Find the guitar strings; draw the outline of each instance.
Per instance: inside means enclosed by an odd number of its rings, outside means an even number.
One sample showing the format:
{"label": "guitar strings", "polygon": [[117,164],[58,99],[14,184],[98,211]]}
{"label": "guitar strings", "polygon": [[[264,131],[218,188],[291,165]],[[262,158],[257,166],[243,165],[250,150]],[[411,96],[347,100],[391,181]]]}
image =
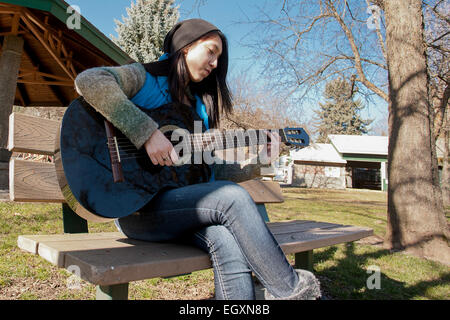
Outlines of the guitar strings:
{"label": "guitar strings", "polygon": [[[213,134],[209,133],[191,134],[189,135],[194,139],[190,139],[195,142],[193,143],[202,141],[221,142],[223,143],[225,139],[225,141],[235,140],[239,141],[243,139],[245,140],[246,137],[250,139],[251,140],[254,138],[259,139],[254,135],[249,135],[245,136],[241,131],[241,135],[237,135],[234,133],[227,133],[229,132],[222,133],[218,132]],[[116,136],[116,140],[118,141],[130,143],[128,144],[132,146],[132,145],[129,139],[124,137],[121,137],[117,138]],[[113,138],[109,138],[109,140],[114,141]]]}
{"label": "guitar strings", "polygon": [[[216,150],[218,146],[218,149],[226,149],[236,147],[241,147],[263,143],[258,143],[258,138],[252,136],[239,136],[235,133],[227,132],[224,133],[220,132],[215,132],[212,134],[191,134],[191,144],[195,152]],[[130,140],[126,138],[108,138],[109,142],[107,142],[108,148],[110,151],[111,157],[113,161],[118,161],[120,155],[120,160],[134,159],[147,157],[146,154],[136,148],[134,144],[132,144]],[[117,155],[116,142],[120,152]]]}
{"label": "guitar strings", "polygon": [[[136,152],[124,152],[124,150],[120,149],[119,148],[119,153],[118,155],[116,150],[112,149],[110,152],[112,159],[116,161],[119,160],[119,156],[120,156],[120,160],[134,159],[143,158],[147,157],[147,154],[143,153],[138,151],[140,150],[136,150]],[[203,148],[203,151],[210,151],[215,150],[214,148]],[[194,152],[199,152],[198,150],[194,150]]]}
{"label": "guitar strings", "polygon": [[[224,141],[228,143],[223,143],[223,140],[211,138],[209,139],[199,136],[195,136],[191,141],[191,143],[195,149],[201,149],[206,146],[214,145],[218,147],[225,145],[229,146],[230,144],[234,146],[236,143],[236,147],[248,146],[247,143],[252,144],[258,144],[258,138],[254,142],[251,136],[247,139],[243,138],[244,139],[227,139]],[[137,149],[127,138],[123,138],[122,142],[117,143],[118,147],[125,149]],[[115,142],[111,137],[110,142],[107,142],[108,146],[115,146],[116,144]],[[231,136],[229,136],[235,138],[237,137]],[[195,148],[196,147],[201,147],[199,148]]]}

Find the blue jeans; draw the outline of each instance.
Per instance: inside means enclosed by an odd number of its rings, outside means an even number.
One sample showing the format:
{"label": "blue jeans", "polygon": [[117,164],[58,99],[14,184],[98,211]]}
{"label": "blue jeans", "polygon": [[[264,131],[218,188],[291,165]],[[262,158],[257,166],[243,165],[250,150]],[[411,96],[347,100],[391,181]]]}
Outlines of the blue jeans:
{"label": "blue jeans", "polygon": [[275,297],[285,297],[291,295],[299,280],[297,274],[286,258],[283,252],[258,211],[254,202],[246,190],[237,184],[229,181],[216,181],[208,183],[196,184],[163,192],[157,196],[137,214],[132,215],[116,220],[119,230],[130,238],[154,242],[171,241],[180,241],[187,242],[206,251],[209,255],[213,265],[216,299],[255,299],[252,277],[252,271],[267,290]]}

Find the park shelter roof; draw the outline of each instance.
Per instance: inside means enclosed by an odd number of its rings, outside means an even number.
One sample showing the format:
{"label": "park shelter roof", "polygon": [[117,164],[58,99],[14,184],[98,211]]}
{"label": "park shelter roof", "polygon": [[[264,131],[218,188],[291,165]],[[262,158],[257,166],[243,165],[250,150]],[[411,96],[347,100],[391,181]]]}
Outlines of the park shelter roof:
{"label": "park shelter roof", "polygon": [[344,164],[348,162],[343,159],[331,144],[312,143],[308,147],[294,151],[291,151],[290,155],[293,161],[297,161],[310,162],[314,162],[333,163]]}
{"label": "park shelter roof", "polygon": [[80,28],[70,29],[67,23],[68,19],[74,15],[65,1],[59,0],[0,0],[0,53],[4,37],[8,35],[17,35],[24,38],[24,46],[14,104],[21,106],[66,106],[77,97],[73,82],[77,74],[88,68],[99,66],[121,65],[131,60],[129,56],[84,18],[80,16]]}

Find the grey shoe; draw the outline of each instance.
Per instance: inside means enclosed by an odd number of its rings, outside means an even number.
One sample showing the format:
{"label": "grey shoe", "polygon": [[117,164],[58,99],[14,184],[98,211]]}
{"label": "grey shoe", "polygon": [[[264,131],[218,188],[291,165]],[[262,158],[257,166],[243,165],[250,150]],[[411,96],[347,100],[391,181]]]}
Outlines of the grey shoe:
{"label": "grey shoe", "polygon": [[321,297],[320,284],[317,278],[309,271],[300,269],[296,269],[299,279],[299,281],[295,289],[293,294],[287,297],[276,298],[265,289],[264,294],[266,300],[314,300]]}

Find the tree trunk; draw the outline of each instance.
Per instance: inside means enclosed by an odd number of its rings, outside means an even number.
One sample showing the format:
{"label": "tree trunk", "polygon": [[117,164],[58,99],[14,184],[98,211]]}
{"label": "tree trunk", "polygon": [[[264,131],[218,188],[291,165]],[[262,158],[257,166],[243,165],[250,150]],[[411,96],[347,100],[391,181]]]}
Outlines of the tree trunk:
{"label": "tree trunk", "polygon": [[386,37],[389,79],[389,93],[390,103],[389,107],[388,204],[388,228],[385,241],[386,246],[391,249],[402,250],[450,265],[450,253],[449,244],[450,234],[443,211],[442,196],[439,181],[435,141],[433,132],[431,106],[428,101],[427,68],[425,48],[423,40],[422,0],[384,0],[386,20]]}
{"label": "tree trunk", "polygon": [[449,145],[449,122],[448,115],[445,122],[443,140],[444,138],[443,167],[441,181],[441,185],[443,200],[444,207],[450,207],[450,173],[449,158],[450,154]]}

